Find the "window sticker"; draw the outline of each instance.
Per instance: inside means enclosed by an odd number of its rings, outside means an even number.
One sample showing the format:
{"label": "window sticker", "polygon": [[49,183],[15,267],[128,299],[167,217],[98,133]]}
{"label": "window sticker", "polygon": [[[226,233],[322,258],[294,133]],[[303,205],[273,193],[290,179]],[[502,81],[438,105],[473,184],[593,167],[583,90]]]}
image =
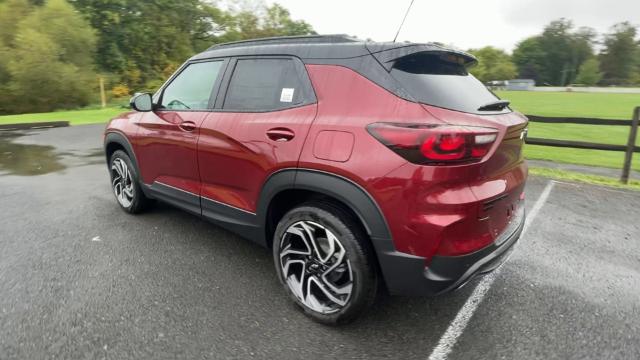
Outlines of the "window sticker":
{"label": "window sticker", "polygon": [[293,101],[293,98],[295,89],[293,88],[283,88],[281,92],[280,102],[289,102],[289,103]]}

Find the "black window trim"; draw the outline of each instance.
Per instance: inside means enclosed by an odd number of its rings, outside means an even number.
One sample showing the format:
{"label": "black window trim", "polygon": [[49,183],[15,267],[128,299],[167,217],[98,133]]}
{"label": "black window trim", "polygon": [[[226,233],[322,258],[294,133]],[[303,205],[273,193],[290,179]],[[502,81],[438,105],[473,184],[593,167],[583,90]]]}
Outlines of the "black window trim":
{"label": "black window trim", "polygon": [[[163,112],[213,112],[215,100],[220,91],[222,82],[229,64],[230,58],[206,58],[208,59],[189,60],[184,63],[160,88],[153,96],[154,102],[158,106],[154,111]],[[218,62],[218,60],[222,62],[221,68],[213,85],[208,104],[206,109],[182,109],[178,110],[174,109],[168,109],[160,107],[166,88],[189,66],[193,64],[212,62]]]}
{"label": "black window trim", "polygon": [[[224,75],[224,79],[222,81],[221,88],[217,95],[214,107],[214,111],[218,112],[241,113],[263,113],[281,111],[297,108],[317,103],[317,98],[308,73],[302,60],[296,56],[286,55],[277,55],[272,55],[236,56],[231,58]],[[263,59],[284,59],[293,61],[295,69],[302,81],[302,86],[303,98],[302,102],[290,106],[271,109],[255,109],[251,110],[243,109],[223,109],[224,102],[228,93],[229,85],[237,64],[238,60],[244,60],[246,59],[256,60]]]}

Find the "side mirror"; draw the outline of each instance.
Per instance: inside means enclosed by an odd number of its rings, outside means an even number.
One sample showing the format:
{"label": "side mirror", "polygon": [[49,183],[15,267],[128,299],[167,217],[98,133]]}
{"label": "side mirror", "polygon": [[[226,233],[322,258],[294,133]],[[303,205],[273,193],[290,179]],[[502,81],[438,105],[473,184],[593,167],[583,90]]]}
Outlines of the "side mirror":
{"label": "side mirror", "polygon": [[137,111],[142,112],[148,112],[153,110],[153,105],[152,98],[151,94],[147,93],[138,93],[131,98],[130,103],[131,108]]}

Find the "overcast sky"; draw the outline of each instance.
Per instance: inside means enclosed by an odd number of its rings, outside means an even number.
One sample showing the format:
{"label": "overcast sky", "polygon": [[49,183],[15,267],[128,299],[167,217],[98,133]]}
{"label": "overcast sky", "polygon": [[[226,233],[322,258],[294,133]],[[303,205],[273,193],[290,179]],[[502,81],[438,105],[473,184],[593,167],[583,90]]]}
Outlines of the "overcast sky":
{"label": "overcast sky", "polygon": [[[611,25],[621,21],[631,21],[636,25],[640,25],[640,0],[437,0],[415,0],[411,11],[399,36],[400,42],[405,40],[420,42],[436,41],[457,46],[463,49],[492,45],[510,51],[514,48],[516,43],[524,38],[541,32],[543,26],[552,20],[562,17],[572,19],[577,27],[584,26],[594,27],[599,33],[608,31]],[[385,41],[392,40],[405,12],[410,0],[266,0],[270,4],[277,2],[289,9],[293,18],[297,20],[304,20],[311,24],[317,32],[322,34],[345,33],[365,39],[370,38],[377,41]]]}

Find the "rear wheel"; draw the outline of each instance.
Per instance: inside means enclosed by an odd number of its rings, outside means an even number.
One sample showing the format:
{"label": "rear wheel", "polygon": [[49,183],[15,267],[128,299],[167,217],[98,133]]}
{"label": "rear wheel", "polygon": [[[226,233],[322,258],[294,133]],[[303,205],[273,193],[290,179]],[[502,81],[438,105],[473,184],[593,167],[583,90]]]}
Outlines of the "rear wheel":
{"label": "rear wheel", "polygon": [[132,214],[141,212],[150,204],[151,200],[146,197],[140,187],[138,174],[129,157],[124,151],[118,150],[112,154],[109,164],[111,179],[111,183],[114,194],[121,208],[125,211]]}
{"label": "rear wheel", "polygon": [[301,307],[306,314],[315,320],[327,324],[345,323],[353,320],[372,304],[377,290],[377,276],[372,252],[368,241],[359,226],[347,212],[332,204],[318,203],[310,203],[291,210],[281,219],[275,232],[273,245],[274,259],[279,278],[292,300]]}

